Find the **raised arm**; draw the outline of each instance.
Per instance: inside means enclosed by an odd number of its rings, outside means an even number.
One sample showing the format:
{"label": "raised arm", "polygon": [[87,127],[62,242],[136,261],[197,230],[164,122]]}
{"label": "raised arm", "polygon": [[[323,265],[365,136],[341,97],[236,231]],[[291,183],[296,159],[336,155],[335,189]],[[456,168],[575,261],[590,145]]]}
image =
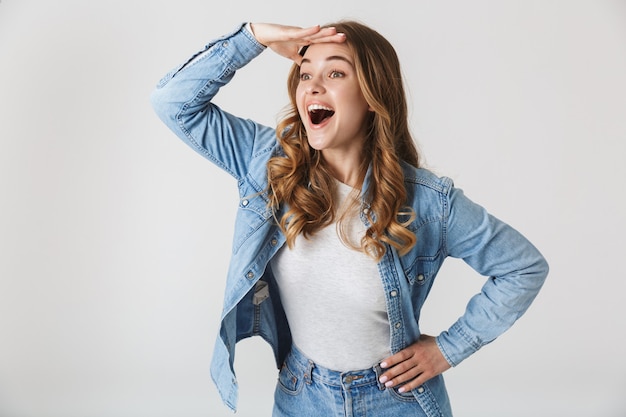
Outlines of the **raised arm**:
{"label": "raised arm", "polygon": [[258,23],[259,24],[242,25],[232,32],[211,42],[201,51],[163,77],[151,95],[151,101],[155,111],[161,119],[173,132],[193,149],[238,179],[247,175],[252,158],[271,151],[276,147],[276,137],[274,128],[261,125],[251,120],[235,116],[221,109],[211,101],[221,88],[231,80],[236,72],[261,53],[267,46],[280,55],[299,63],[301,58],[298,53],[301,47],[318,42],[341,42],[345,40],[344,36],[336,33],[335,29],[316,26],[304,29],[292,26]]}
{"label": "raised arm", "polygon": [[197,152],[231,174],[238,179],[246,175],[252,155],[264,149],[271,149],[275,142],[274,130],[251,121],[234,116],[222,110],[211,101],[221,88],[232,79],[236,71],[247,64],[265,49],[243,25],[233,32],[212,41],[201,51],[163,77],[151,95],[151,100],[154,110],[164,123],[181,139]]}

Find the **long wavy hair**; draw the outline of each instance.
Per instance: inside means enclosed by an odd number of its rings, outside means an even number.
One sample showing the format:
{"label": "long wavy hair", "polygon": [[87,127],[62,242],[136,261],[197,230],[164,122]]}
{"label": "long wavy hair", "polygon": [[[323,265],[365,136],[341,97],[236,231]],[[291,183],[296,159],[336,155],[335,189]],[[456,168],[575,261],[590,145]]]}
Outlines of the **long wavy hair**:
{"label": "long wavy hair", "polygon": [[[356,21],[341,21],[324,26],[333,27],[347,35],[345,43],[353,55],[357,79],[364,96],[371,109],[360,177],[362,183],[367,169],[371,166],[371,175],[366,197],[361,195],[369,204],[369,210],[365,210],[368,222],[367,231],[358,243],[353,242],[350,246],[363,251],[378,261],[385,253],[385,243],[393,246],[402,254],[407,252],[416,244],[416,236],[405,227],[414,219],[413,209],[405,206],[407,197],[401,161],[419,167],[419,156],[408,125],[408,110],[399,60],[393,47],[380,33]],[[321,154],[309,146],[305,127],[298,113],[296,101],[296,91],[299,81],[299,65],[293,64],[288,77],[288,91],[290,103],[277,127],[278,140],[285,153],[270,159],[267,166],[269,185],[269,206],[276,211],[282,204],[286,204],[287,210],[278,222],[285,235],[289,247],[293,247],[296,238],[300,233],[306,238],[322,228],[331,224],[338,218],[338,207],[334,200],[335,182]],[[339,218],[338,223],[341,237],[344,242],[348,240],[342,227],[343,219]],[[355,198],[353,206],[358,204]]]}

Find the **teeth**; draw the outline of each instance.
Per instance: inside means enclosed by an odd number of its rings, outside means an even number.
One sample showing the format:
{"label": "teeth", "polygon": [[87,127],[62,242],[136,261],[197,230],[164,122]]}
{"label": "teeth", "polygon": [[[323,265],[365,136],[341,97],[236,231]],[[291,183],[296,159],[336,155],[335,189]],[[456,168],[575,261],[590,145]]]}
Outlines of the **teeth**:
{"label": "teeth", "polygon": [[317,104],[310,104],[307,109],[309,112],[317,110],[320,110],[333,111],[331,108]]}

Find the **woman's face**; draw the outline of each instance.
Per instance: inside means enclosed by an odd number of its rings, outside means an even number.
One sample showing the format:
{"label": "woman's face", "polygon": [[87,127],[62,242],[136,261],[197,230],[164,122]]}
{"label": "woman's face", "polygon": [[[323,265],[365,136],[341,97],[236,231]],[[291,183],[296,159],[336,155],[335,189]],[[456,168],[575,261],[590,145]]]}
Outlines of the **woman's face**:
{"label": "woman's face", "polygon": [[298,111],[306,130],[309,144],[312,148],[322,151],[325,156],[351,154],[360,156],[366,136],[369,107],[362,93],[357,78],[352,53],[345,44],[333,43],[322,43],[309,46],[304,55],[300,68],[300,77],[296,92],[296,100]]}

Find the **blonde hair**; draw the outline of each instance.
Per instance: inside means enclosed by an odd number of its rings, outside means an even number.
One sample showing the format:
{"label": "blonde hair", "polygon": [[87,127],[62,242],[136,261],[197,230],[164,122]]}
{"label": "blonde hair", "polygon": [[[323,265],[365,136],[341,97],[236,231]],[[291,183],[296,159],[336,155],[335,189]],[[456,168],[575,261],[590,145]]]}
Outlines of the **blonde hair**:
{"label": "blonde hair", "polygon": [[[408,112],[399,61],[396,52],[390,43],[376,31],[356,21],[342,21],[326,25],[346,34],[346,44],[353,54],[357,78],[364,97],[371,109],[361,171],[361,184],[367,170],[371,165],[371,177],[366,196],[361,196],[370,204],[367,213],[368,229],[358,245],[352,245],[362,250],[378,261],[385,253],[385,243],[393,246],[402,254],[407,252],[416,244],[416,236],[405,227],[415,218],[412,208],[405,207],[407,196],[401,162],[404,161],[416,167],[420,166],[418,153],[408,126]],[[276,211],[285,202],[289,208],[278,222],[285,235],[288,244],[291,248],[299,234],[307,237],[333,222],[338,214],[334,200],[335,182],[321,154],[308,145],[306,131],[297,109],[295,94],[299,81],[299,67],[293,64],[288,77],[288,93],[291,101],[285,116],[278,124],[277,135],[285,155],[271,158],[267,165],[270,201],[269,206]],[[346,241],[346,235],[340,226],[340,236]]]}

